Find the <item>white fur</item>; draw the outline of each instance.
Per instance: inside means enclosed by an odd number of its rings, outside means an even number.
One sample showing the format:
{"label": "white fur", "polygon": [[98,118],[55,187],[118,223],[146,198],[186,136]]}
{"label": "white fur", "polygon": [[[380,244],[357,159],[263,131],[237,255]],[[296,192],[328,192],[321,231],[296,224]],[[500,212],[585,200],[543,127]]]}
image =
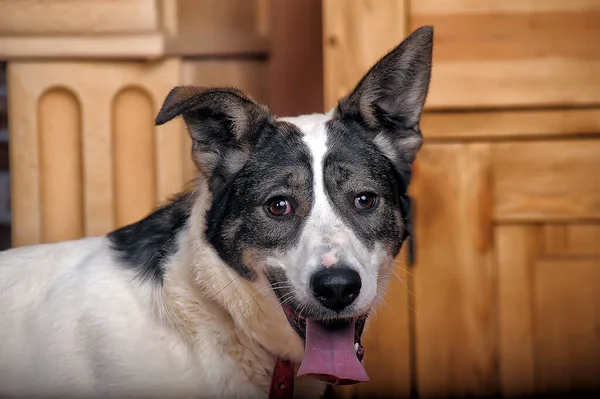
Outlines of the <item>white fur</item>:
{"label": "white fur", "polygon": [[[234,274],[205,242],[203,212],[209,200],[205,186],[192,214],[192,222],[179,237],[180,250],[168,266],[163,287],[135,281],[134,272],[115,262],[105,237],[17,248],[0,253],[0,396],[25,397],[42,396],[87,398],[91,397],[200,398],[266,398],[276,357],[288,357],[299,364],[303,353],[302,341],[291,328],[274,297],[265,288],[266,281],[252,283]],[[319,396],[325,386],[312,378],[297,378],[295,394]]]}

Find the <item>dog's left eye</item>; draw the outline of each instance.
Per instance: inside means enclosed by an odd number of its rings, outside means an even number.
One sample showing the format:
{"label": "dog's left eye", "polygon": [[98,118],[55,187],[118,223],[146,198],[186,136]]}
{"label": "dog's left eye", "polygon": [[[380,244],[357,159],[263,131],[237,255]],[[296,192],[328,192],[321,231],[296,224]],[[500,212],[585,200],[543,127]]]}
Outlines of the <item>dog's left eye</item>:
{"label": "dog's left eye", "polygon": [[269,213],[274,216],[282,216],[290,214],[292,211],[292,207],[289,200],[284,197],[275,197],[266,202],[266,208]]}
{"label": "dog's left eye", "polygon": [[354,200],[354,205],[357,209],[361,210],[365,210],[370,209],[376,206],[378,202],[378,196],[373,193],[366,192],[357,195]]}

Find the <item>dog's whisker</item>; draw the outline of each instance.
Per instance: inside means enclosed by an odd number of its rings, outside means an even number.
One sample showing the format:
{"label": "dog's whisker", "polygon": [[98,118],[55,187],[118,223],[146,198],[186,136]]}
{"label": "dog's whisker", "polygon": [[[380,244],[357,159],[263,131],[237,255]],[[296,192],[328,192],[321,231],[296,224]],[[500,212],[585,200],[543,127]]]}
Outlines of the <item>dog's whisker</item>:
{"label": "dog's whisker", "polygon": [[218,291],[217,290],[217,295],[218,295],[222,292],[241,276],[239,274],[236,276],[228,283],[222,288]]}
{"label": "dog's whisker", "polygon": [[420,289],[420,287],[414,280],[410,279],[406,279],[400,276],[396,271],[392,269],[392,271],[394,274],[407,289],[407,290],[411,291],[410,290],[405,282],[411,283],[412,284],[418,289]]}
{"label": "dog's whisker", "polygon": [[413,277],[415,277],[416,276],[407,269],[407,268],[402,266],[402,265],[406,265],[406,262],[398,260],[392,260],[392,264],[393,262],[395,265],[395,267],[399,268],[405,272],[409,275]]}
{"label": "dog's whisker", "polygon": [[[261,321],[259,316],[259,323],[261,323],[273,314],[273,313],[279,309],[283,309],[283,307],[286,303],[291,302],[294,298],[293,293],[289,293],[285,294],[280,298],[278,302],[268,315]],[[282,299],[285,298],[287,299]]]}
{"label": "dog's whisker", "polygon": [[419,315],[418,314],[414,308],[406,301],[398,295],[392,291],[387,291],[386,293],[390,295],[392,295],[398,300],[406,306],[417,315]]}

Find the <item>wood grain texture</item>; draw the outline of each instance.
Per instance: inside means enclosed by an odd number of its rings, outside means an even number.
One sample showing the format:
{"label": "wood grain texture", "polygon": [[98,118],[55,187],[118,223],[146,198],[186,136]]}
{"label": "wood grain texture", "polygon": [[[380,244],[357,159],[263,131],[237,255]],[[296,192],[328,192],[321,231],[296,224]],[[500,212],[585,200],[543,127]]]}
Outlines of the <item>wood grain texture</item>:
{"label": "wood grain texture", "polygon": [[428,108],[471,108],[587,105],[600,103],[600,81],[596,72],[600,66],[600,49],[593,38],[600,37],[600,10],[595,0],[565,2],[526,0],[517,2],[452,0],[444,1],[411,1],[409,24],[411,30],[423,25],[434,25],[435,37],[432,84],[427,104]]}
{"label": "wood grain texture", "polygon": [[268,23],[270,8],[265,4],[265,0],[229,0],[225,1],[217,0],[177,0],[176,5],[177,24],[176,34],[168,37],[166,43],[166,50],[168,54],[183,54],[188,55],[209,54],[214,55],[251,54],[267,54],[269,47],[269,27]]}
{"label": "wood grain texture", "polygon": [[0,0],[0,54],[7,59],[38,59],[43,56],[58,59],[157,59],[167,56],[266,55],[269,48],[269,0],[230,0],[226,1],[208,0],[97,0],[86,2],[74,0]]}
{"label": "wood grain texture", "polygon": [[268,66],[269,86],[269,104],[273,112],[279,116],[297,115],[322,112],[324,108],[323,101],[322,8],[321,0],[286,0],[286,1],[272,1],[271,23],[272,35]]}
{"label": "wood grain texture", "polygon": [[266,23],[268,19],[269,7],[265,7],[264,0],[230,0],[226,1],[216,0],[177,0],[177,28],[178,34],[193,34],[199,36],[258,36],[269,32]]}
{"label": "wood grain texture", "polygon": [[534,317],[532,313],[533,299],[532,295],[533,275],[532,264],[541,254],[543,243],[542,230],[541,226],[531,225],[524,226],[518,225],[499,226],[494,229],[494,249],[496,265],[496,278],[497,290],[499,371],[501,393],[508,397],[520,397],[535,394],[535,358]]}
{"label": "wood grain texture", "polygon": [[489,14],[500,13],[522,13],[560,11],[579,11],[600,10],[600,3],[594,0],[571,0],[567,2],[563,0],[493,0],[489,1],[473,0],[415,0],[411,2],[411,11],[417,14],[450,13],[457,14],[478,14],[485,13]]}
{"label": "wood grain texture", "polygon": [[68,0],[0,0],[0,35],[7,34],[25,35],[30,34],[107,34],[151,32],[160,29],[158,0],[96,0],[92,1]]}
{"label": "wood grain texture", "polygon": [[495,367],[495,349],[492,259],[491,151],[489,144],[456,144],[442,145],[425,145],[417,158],[415,178],[412,191],[416,202],[415,228],[417,247],[415,280],[422,290],[416,300],[416,358],[419,397],[434,397],[447,396],[458,397],[488,395],[497,390],[497,375]]}
{"label": "wood grain texture", "polygon": [[502,110],[470,112],[466,111],[456,112],[427,112],[423,114],[421,125],[422,131],[426,140],[495,140],[522,139],[536,139],[581,136],[600,136],[600,108],[591,109],[556,109],[534,110]]}
{"label": "wood grain texture", "polygon": [[[130,62],[115,63],[107,62],[14,62],[10,64],[9,117],[11,122],[10,135],[11,156],[11,172],[18,183],[12,186],[13,232],[13,246],[45,242],[41,233],[44,228],[39,210],[45,208],[39,191],[40,177],[39,157],[41,144],[37,138],[37,131],[43,131],[47,128],[39,125],[45,120],[35,117],[38,104],[43,93],[51,89],[65,87],[76,97],[81,109],[81,137],[80,154],[82,165],[82,189],[84,236],[101,236],[116,227],[115,216],[115,176],[121,172],[113,168],[114,146],[123,142],[113,140],[113,102],[120,91],[129,87],[138,88],[150,96],[153,109],[147,112],[127,115],[129,126],[148,126],[152,121],[145,122],[132,119],[156,114],[165,96],[180,80],[180,63],[174,60],[153,64]],[[158,128],[153,128],[148,132],[156,136],[157,150],[153,156],[157,171],[155,198],[148,199],[154,203],[162,201],[182,188],[184,158],[181,141],[182,135],[181,125],[175,122]],[[61,182],[55,178],[49,183],[60,186]],[[142,176],[134,176],[130,181],[143,180]],[[61,108],[53,112],[70,112]]]}
{"label": "wood grain texture", "polygon": [[338,0],[323,0],[324,80],[324,96],[325,108],[329,109],[335,105],[340,98],[348,94],[373,64],[401,42],[409,32],[406,27],[407,9],[408,0],[352,0],[345,2],[343,8]]}
{"label": "wood grain texture", "polygon": [[30,117],[37,114],[40,91],[31,92],[28,83],[27,76],[22,74],[19,65],[8,64],[8,77],[7,82],[10,89],[8,97],[9,121],[9,156],[11,179],[11,224],[12,246],[30,245],[42,242],[41,202],[39,164],[39,119]]}
{"label": "wood grain texture", "polygon": [[156,188],[157,179],[156,166],[156,143],[153,123],[155,107],[151,96],[145,91],[138,88],[125,88],[115,95],[112,105],[112,164],[114,187],[114,213],[115,225],[122,226],[129,224],[141,219],[151,212],[155,206],[157,197]]}
{"label": "wood grain texture", "polygon": [[84,227],[83,206],[83,165],[81,151],[82,135],[81,122],[82,116],[81,107],[76,97],[70,91],[63,89],[51,89],[43,94],[39,100],[39,104],[37,117],[39,121],[39,167],[40,181],[42,241],[47,243],[77,239],[83,236]]}
{"label": "wood grain texture", "polygon": [[596,288],[600,285],[600,258],[595,254],[590,254],[588,246],[572,245],[574,239],[600,232],[599,224],[546,223],[533,225],[514,225],[498,226],[495,230],[495,247],[498,283],[499,344],[501,387],[503,397],[520,397],[537,394],[574,394],[585,391],[600,389],[597,371],[600,366],[600,343],[598,333],[600,326],[600,296]]}
{"label": "wood grain texture", "polygon": [[600,285],[600,258],[596,257],[583,258],[579,257],[559,257],[539,259],[534,266],[535,285],[534,289],[534,308],[536,324],[535,328],[537,391],[545,393],[568,393],[600,390],[600,380],[597,375],[600,368],[600,295],[597,290]]}
{"label": "wood grain texture", "polygon": [[434,13],[423,16],[414,13],[410,23],[413,29],[425,25],[435,26],[438,46],[436,48],[436,61],[440,63],[458,61],[483,61],[488,62],[527,59],[536,59],[548,57],[581,59],[598,59],[600,53],[591,38],[600,36],[600,10],[584,10],[552,12],[533,11],[518,13],[484,12],[477,14],[468,14],[452,13],[451,17],[446,14]]}
{"label": "wood grain texture", "polygon": [[562,224],[552,224],[544,226],[545,243],[544,254],[551,256],[558,256],[562,255],[575,256],[600,256],[600,225],[596,224],[582,224],[564,223]]}
{"label": "wood grain texture", "polygon": [[596,72],[600,67],[600,60],[584,60],[561,58],[527,59],[510,61],[444,62],[437,62],[434,54],[433,75],[430,92],[426,105],[426,109],[470,108],[523,107],[600,105],[600,77]]}
{"label": "wood grain texture", "polygon": [[160,34],[154,33],[134,35],[71,36],[6,36],[0,37],[0,53],[4,59],[21,59],[38,60],[42,58],[65,59],[90,59],[95,60],[102,58],[130,60],[138,58],[143,59],[155,59],[163,57],[167,51],[164,37]]}
{"label": "wood grain texture", "polygon": [[549,141],[496,143],[493,148],[494,178],[494,218],[501,222],[515,222],[578,220],[600,220],[600,175],[596,171],[600,170],[600,140],[561,140]]}

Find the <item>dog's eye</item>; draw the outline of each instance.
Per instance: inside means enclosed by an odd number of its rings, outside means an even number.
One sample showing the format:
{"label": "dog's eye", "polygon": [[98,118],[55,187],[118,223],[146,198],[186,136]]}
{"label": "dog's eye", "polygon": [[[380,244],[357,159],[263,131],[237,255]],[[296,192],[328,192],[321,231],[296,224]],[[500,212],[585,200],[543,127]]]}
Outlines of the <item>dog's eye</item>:
{"label": "dog's eye", "polygon": [[284,197],[275,197],[266,202],[266,206],[267,210],[271,215],[276,216],[282,216],[290,214],[292,211],[292,207],[289,200]]}
{"label": "dog's eye", "polygon": [[370,209],[376,206],[378,202],[378,196],[373,193],[366,192],[360,194],[355,197],[354,201],[354,205],[357,209],[361,210],[365,210]]}

